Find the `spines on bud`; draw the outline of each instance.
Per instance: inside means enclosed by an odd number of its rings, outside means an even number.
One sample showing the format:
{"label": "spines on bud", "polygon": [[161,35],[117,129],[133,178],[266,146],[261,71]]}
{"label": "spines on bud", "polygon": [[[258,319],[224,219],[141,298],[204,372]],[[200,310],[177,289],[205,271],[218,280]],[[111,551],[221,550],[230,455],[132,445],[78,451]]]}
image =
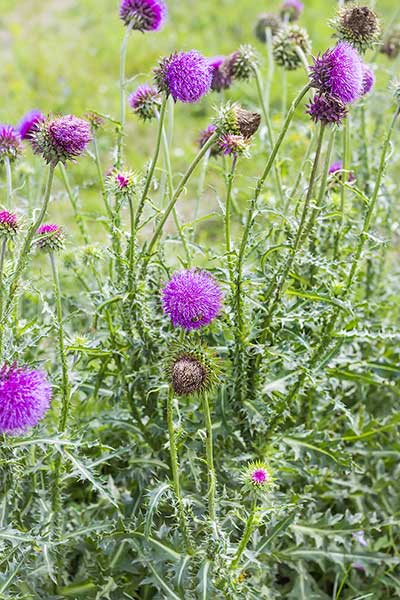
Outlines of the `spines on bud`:
{"label": "spines on bud", "polygon": [[271,37],[274,38],[283,26],[282,22],[279,16],[275,14],[271,13],[264,13],[259,15],[257,22],[255,26],[254,33],[255,37],[262,43],[266,43],[267,39],[267,30],[269,29],[271,33]]}
{"label": "spines on bud", "polygon": [[335,31],[338,39],[349,43],[362,53],[371,48],[379,41],[381,34],[381,26],[377,14],[370,7],[352,3],[342,8],[340,8],[335,18],[330,21],[330,25]]}
{"label": "spines on bud", "polygon": [[22,151],[22,142],[21,137],[19,133],[13,126],[9,125],[0,125],[0,164],[4,162],[6,158],[11,162],[15,161],[20,155]]}
{"label": "spines on bud", "polygon": [[303,65],[301,54],[302,53],[307,56],[311,51],[311,42],[305,29],[296,25],[292,25],[283,29],[278,33],[273,42],[273,56],[276,63],[288,71],[295,70]]}
{"label": "spines on bud", "polygon": [[214,354],[207,348],[186,343],[187,344],[175,344],[172,349],[167,358],[166,373],[174,392],[178,396],[186,396],[210,392],[219,381],[219,369],[217,360]]}
{"label": "spines on bud", "polygon": [[137,114],[141,119],[145,121],[154,119],[156,116],[161,104],[161,100],[159,92],[155,88],[148,85],[140,85],[129,97],[129,104],[135,114]]}
{"label": "spines on bud", "polygon": [[10,212],[6,210],[0,212],[0,239],[10,239],[16,235],[19,226],[16,214]]}
{"label": "spines on bud", "polygon": [[227,63],[227,71],[232,78],[238,80],[249,80],[254,75],[254,71],[258,64],[258,58],[254,48],[250,45],[242,45],[239,49],[230,56]]}
{"label": "spines on bud", "polygon": [[243,474],[243,480],[245,488],[249,493],[255,494],[266,493],[270,492],[273,486],[273,478],[269,467],[265,462],[259,461],[248,463]]}
{"label": "spines on bud", "polygon": [[236,104],[226,104],[220,108],[215,123],[218,132],[222,135],[226,134],[241,135],[246,139],[250,139],[255,134],[259,127],[261,120],[261,115],[256,112],[248,111]]}
{"label": "spines on bud", "polygon": [[56,224],[42,224],[37,231],[38,236],[37,244],[40,249],[45,252],[52,253],[61,251],[64,247],[65,237],[64,232],[62,228]]}

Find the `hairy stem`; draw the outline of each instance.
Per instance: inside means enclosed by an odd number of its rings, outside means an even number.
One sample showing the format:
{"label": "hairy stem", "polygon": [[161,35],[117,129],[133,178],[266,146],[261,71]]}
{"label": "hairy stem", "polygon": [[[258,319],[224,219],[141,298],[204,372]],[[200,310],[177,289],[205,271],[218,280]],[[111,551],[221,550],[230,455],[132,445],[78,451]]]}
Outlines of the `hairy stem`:
{"label": "hairy stem", "polygon": [[207,392],[204,392],[202,396],[203,409],[206,432],[206,455],[208,475],[208,498],[209,516],[211,521],[215,521],[216,517],[215,497],[216,489],[216,476],[213,455],[213,440],[212,423],[210,409]]}
{"label": "hairy stem", "polygon": [[254,499],[250,513],[247,519],[245,529],[234,558],[231,563],[230,567],[232,571],[237,568],[243,553],[246,548],[251,536],[253,529],[255,518],[257,513],[257,509],[256,500]]}
{"label": "hairy stem", "polygon": [[237,154],[235,154],[232,160],[231,170],[227,175],[227,190],[225,212],[225,246],[227,258],[228,268],[230,280],[231,285],[233,285],[234,277],[233,263],[231,239],[231,216],[232,194],[232,190],[236,167],[237,165]]}
{"label": "hairy stem", "polygon": [[174,410],[174,394],[171,386],[168,393],[167,408],[167,416],[169,439],[171,466],[173,485],[175,496],[176,497],[179,523],[181,531],[184,541],[186,550],[191,554],[192,550],[189,535],[189,531],[180,487],[179,466],[177,453],[175,429],[173,416]]}
{"label": "hairy stem", "polygon": [[[2,320],[4,301],[4,268],[5,256],[7,244],[7,240],[6,238],[1,241],[0,260],[0,323]],[[4,363],[3,362],[3,346],[4,326],[0,326],[0,364]]]}
{"label": "hairy stem", "polygon": [[345,196],[346,188],[344,184],[348,182],[348,172],[350,165],[350,125],[349,123],[350,115],[344,120],[343,137],[343,168],[342,179],[343,185],[341,186],[340,205],[340,212],[338,230],[336,234],[334,246],[334,259],[338,260],[340,256],[340,245],[343,234],[345,210]]}
{"label": "hairy stem", "polygon": [[10,160],[8,156],[5,156],[4,160],[4,164],[6,173],[6,205],[8,209],[11,209],[13,205],[12,202],[13,195],[12,174],[11,165]]}

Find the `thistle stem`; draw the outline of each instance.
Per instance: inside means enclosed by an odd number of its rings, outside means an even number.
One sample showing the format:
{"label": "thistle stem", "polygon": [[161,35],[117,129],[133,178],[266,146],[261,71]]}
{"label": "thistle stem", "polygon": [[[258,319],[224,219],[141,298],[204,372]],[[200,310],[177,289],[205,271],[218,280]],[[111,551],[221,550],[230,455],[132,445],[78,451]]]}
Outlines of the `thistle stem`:
{"label": "thistle stem", "polygon": [[120,125],[118,133],[117,146],[117,158],[116,165],[119,169],[123,162],[123,150],[126,120],[126,62],[128,42],[133,27],[133,23],[127,26],[121,47],[120,56],[120,78],[119,82],[120,90]]}
{"label": "thistle stem", "polygon": [[20,278],[26,266],[33,239],[46,214],[50,198],[52,185],[54,176],[54,165],[50,165],[48,173],[48,177],[45,191],[43,204],[38,217],[30,226],[26,235],[10,285],[8,298],[5,306],[5,310],[2,316],[3,323],[9,312],[17,292]]}
{"label": "thistle stem", "polygon": [[340,245],[343,234],[345,210],[345,196],[346,188],[344,184],[348,182],[348,171],[350,167],[350,128],[349,123],[350,115],[344,120],[343,137],[343,171],[342,177],[343,179],[341,188],[340,205],[340,212],[338,230],[336,234],[334,248],[334,259],[338,260],[340,256]]}
{"label": "thistle stem", "polygon": [[130,230],[129,249],[129,253],[128,280],[128,289],[129,293],[132,293],[134,286],[135,257],[136,233],[136,223],[133,203],[133,199],[131,194],[129,194],[128,199],[130,218]]}
{"label": "thistle stem", "polygon": [[271,91],[272,83],[274,75],[274,61],[273,57],[272,36],[272,32],[270,27],[265,27],[266,46],[268,62],[268,69],[266,81],[264,97],[265,99],[265,105],[268,115],[270,110],[271,96]]}
{"label": "thistle stem", "polygon": [[136,216],[136,228],[137,230],[150,187],[160,152],[166,109],[168,97],[164,95],[158,119],[158,129],[155,150],[146,178],[142,194],[137,207]]}
{"label": "thistle stem", "polygon": [[231,217],[232,195],[232,190],[236,167],[237,165],[237,154],[234,154],[232,161],[231,169],[227,176],[227,193],[226,197],[225,218],[225,244],[230,282],[233,286],[234,279],[233,262],[231,240]]}
{"label": "thistle stem", "polygon": [[164,211],[149,244],[143,257],[143,262],[141,272],[141,276],[144,277],[147,270],[147,267],[155,247],[163,230],[165,224],[177,201],[181,195],[188,181],[203,157],[218,137],[218,133],[214,133],[200,150],[189,166],[182,178],[175,192],[168,205]]}
{"label": "thistle stem", "polygon": [[204,190],[205,183],[211,150],[209,149],[205,155],[202,163],[202,167],[200,173],[197,192],[194,215],[194,222],[198,219],[200,208],[200,204]]}
{"label": "thistle stem", "polygon": [[167,408],[167,416],[169,440],[171,467],[174,491],[177,503],[178,517],[181,531],[184,541],[186,549],[189,553],[192,553],[192,549],[189,536],[189,530],[185,513],[183,501],[181,493],[179,473],[180,468],[179,465],[177,453],[175,429],[173,416],[174,410],[174,394],[171,386],[168,393]]}
{"label": "thistle stem", "polygon": [[75,220],[77,224],[85,244],[89,244],[90,242],[88,234],[86,230],[85,224],[79,211],[76,194],[72,189],[69,179],[67,171],[64,164],[60,163],[60,169],[64,185],[73,210]]}
{"label": "thistle stem", "polygon": [[247,519],[245,529],[235,556],[231,563],[230,567],[231,571],[237,568],[243,553],[246,548],[251,536],[253,530],[254,522],[257,512],[257,508],[256,499],[254,499],[252,505],[250,513]]}
{"label": "thistle stem", "polygon": [[[5,256],[7,244],[7,239],[3,239],[1,243],[0,258],[0,324],[2,319],[4,302],[4,268]],[[3,362],[3,346],[4,326],[0,325],[0,364],[4,363]]]}
{"label": "thistle stem", "polygon": [[[168,189],[169,193],[169,199],[172,198],[174,193],[173,178],[170,155],[168,138],[164,127],[163,126],[162,134],[162,138],[165,161],[167,172]],[[186,257],[187,263],[187,267],[190,267],[191,263],[191,258],[186,238],[180,223],[178,215],[175,206],[172,211],[176,229],[177,227],[178,234],[182,243]]]}
{"label": "thistle stem", "polygon": [[204,417],[206,432],[206,455],[208,475],[208,498],[209,516],[211,521],[215,521],[216,519],[215,497],[216,487],[216,476],[213,455],[213,440],[212,423],[210,409],[207,392],[202,394],[202,400]]}
{"label": "thistle stem", "polygon": [[11,167],[10,160],[8,156],[5,156],[4,160],[4,164],[6,173],[6,199],[7,197],[6,204],[8,209],[11,209],[12,207],[13,188],[12,181],[12,172]]}
{"label": "thistle stem", "polygon": [[[272,150],[274,147],[274,138],[273,133],[272,126],[267,108],[265,104],[262,89],[262,82],[260,73],[258,68],[254,68],[255,77],[258,96],[265,122],[266,126],[269,143]],[[274,173],[279,196],[282,205],[284,205],[284,194],[283,194],[281,178],[279,171],[274,162]]]}
{"label": "thistle stem", "polygon": [[99,150],[97,138],[94,133],[92,141],[94,153],[96,168],[100,185],[100,187],[106,212],[110,220],[112,219],[112,212],[108,202],[107,193],[105,187],[104,179]]}

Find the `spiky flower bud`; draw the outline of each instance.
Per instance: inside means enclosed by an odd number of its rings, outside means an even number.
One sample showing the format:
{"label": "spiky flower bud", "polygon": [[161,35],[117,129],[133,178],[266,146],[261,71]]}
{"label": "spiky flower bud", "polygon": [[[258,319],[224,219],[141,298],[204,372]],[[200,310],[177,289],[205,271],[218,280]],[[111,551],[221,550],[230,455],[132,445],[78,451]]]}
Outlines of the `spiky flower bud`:
{"label": "spiky flower bud", "polygon": [[67,115],[53,119],[48,119],[39,123],[32,135],[32,146],[36,154],[41,154],[46,162],[55,166],[60,162],[64,164],[70,160],[74,160],[84,152],[88,143],[90,142],[92,138],[90,125],[86,120],[80,119],[72,115]]}
{"label": "spiky flower bud", "polygon": [[263,493],[270,491],[273,485],[273,478],[270,469],[267,464],[261,461],[256,461],[248,464],[243,474],[243,478],[244,484],[247,490],[254,493],[265,492]]}
{"label": "spiky flower bud", "polygon": [[216,127],[221,135],[225,134],[242,135],[244,138],[249,139],[255,134],[259,127],[261,121],[261,117],[259,113],[248,111],[235,104],[227,104],[220,108],[216,121]]}
{"label": "spiky flower bud", "polygon": [[0,165],[7,157],[11,163],[18,158],[22,151],[22,146],[20,134],[16,130],[13,126],[9,125],[0,125]]}
{"label": "spiky flower bud", "polygon": [[351,4],[340,9],[335,18],[330,21],[330,25],[335,30],[337,38],[349,43],[362,53],[372,47],[379,41],[381,34],[381,26],[377,15],[372,9],[367,6],[361,6],[357,4]]}
{"label": "spiky flower bud", "polygon": [[88,111],[85,115],[85,117],[90,124],[92,132],[94,132],[101,128],[104,123],[104,119],[98,114],[97,113],[92,111]]}
{"label": "spiky flower bud", "polygon": [[9,239],[16,235],[18,228],[18,223],[16,214],[10,212],[6,210],[0,212],[0,238],[5,239]]}
{"label": "spiky flower bud", "polygon": [[394,24],[389,31],[385,37],[383,43],[381,47],[380,52],[387,55],[389,59],[395,60],[399,56],[400,52],[400,24]]}
{"label": "spiky flower bud", "polygon": [[391,87],[393,91],[393,96],[395,101],[398,105],[400,108],[400,81],[398,80],[392,81],[391,86]]}
{"label": "spiky flower bud", "polygon": [[258,57],[253,47],[249,45],[242,45],[239,49],[230,56],[227,63],[227,70],[229,74],[233,79],[242,80],[248,80],[254,75],[254,70],[258,64]]}
{"label": "spiky flower bud", "polygon": [[304,4],[299,0],[284,0],[281,9],[281,16],[283,20],[287,19],[291,22],[298,20],[300,16],[304,9]]}
{"label": "spiky flower bud", "polygon": [[159,92],[155,88],[148,85],[143,85],[138,87],[136,91],[129,96],[129,104],[135,114],[137,114],[143,121],[154,119],[156,116],[161,104],[161,100]]}
{"label": "spiky flower bud", "polygon": [[36,127],[38,123],[45,120],[45,117],[41,111],[34,109],[25,114],[22,118],[18,126],[18,131],[20,135],[22,140],[29,140]]}
{"label": "spiky flower bud", "polygon": [[295,70],[302,65],[301,51],[305,56],[311,53],[311,42],[305,29],[295,25],[293,25],[283,29],[278,33],[273,42],[273,56],[276,63],[280,66],[287,70]]}
{"label": "spiky flower bud", "polygon": [[319,122],[325,125],[333,124],[340,125],[342,121],[347,115],[347,106],[338,98],[328,93],[323,94],[316,94],[308,106],[306,111],[311,117],[314,122]]}
{"label": "spiky flower bud", "polygon": [[264,13],[259,15],[254,31],[255,37],[262,43],[266,43],[267,39],[267,30],[269,29],[271,33],[272,38],[274,38],[283,26],[282,22],[279,16],[275,14],[271,13]]}
{"label": "spiky flower bud", "polygon": [[65,239],[64,232],[62,228],[56,224],[42,224],[37,231],[38,236],[40,236],[37,241],[38,247],[45,252],[52,253],[60,251],[64,248],[64,243]]}
{"label": "spiky flower bud", "polygon": [[175,344],[168,356],[167,365],[167,376],[173,388],[175,394],[179,396],[186,396],[194,394],[199,394],[210,391],[219,382],[219,370],[217,361],[215,357],[209,350],[204,347],[187,344],[181,345]]}
{"label": "spiky flower bud", "polygon": [[105,185],[108,192],[115,197],[124,198],[131,196],[136,192],[138,184],[137,177],[134,172],[129,170],[113,169],[106,175]]}

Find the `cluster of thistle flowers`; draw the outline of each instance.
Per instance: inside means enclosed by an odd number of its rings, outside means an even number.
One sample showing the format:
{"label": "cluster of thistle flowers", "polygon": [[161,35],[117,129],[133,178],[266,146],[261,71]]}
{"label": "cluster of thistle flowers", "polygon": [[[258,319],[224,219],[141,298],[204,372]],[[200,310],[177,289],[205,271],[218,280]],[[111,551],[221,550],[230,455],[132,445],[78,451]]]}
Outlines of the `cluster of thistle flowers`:
{"label": "cluster of thistle flowers", "polygon": [[[0,163],[16,161],[23,152],[23,140],[28,142],[36,154],[41,155],[45,162],[53,168],[60,162],[64,164],[69,161],[73,161],[83,153],[91,139],[91,127],[88,121],[69,115],[57,117],[45,117],[39,110],[33,110],[25,115],[18,126],[0,125]],[[5,364],[0,371],[0,432],[10,434],[20,434],[37,425],[49,409],[52,395],[52,389],[45,371],[30,368],[26,365],[20,366],[16,364],[9,365]],[[64,230],[57,224],[41,224],[36,232],[38,249],[51,253],[57,252],[63,248],[64,240]],[[8,242],[18,234],[20,224],[16,213],[4,209],[0,214],[0,237],[6,249]]]}

